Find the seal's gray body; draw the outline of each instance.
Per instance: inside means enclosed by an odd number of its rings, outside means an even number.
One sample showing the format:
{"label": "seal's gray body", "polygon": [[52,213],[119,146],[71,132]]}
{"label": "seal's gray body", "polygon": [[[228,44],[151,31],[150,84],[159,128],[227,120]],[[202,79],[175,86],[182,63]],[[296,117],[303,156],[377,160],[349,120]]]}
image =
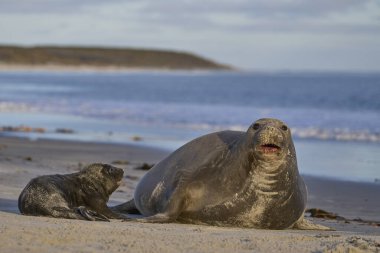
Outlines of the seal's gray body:
{"label": "seal's gray body", "polygon": [[123,170],[104,164],[92,164],[81,171],[76,173],[61,175],[52,175],[42,176],[32,179],[20,194],[18,202],[19,209],[22,214],[37,216],[47,216],[59,218],[94,220],[102,220],[106,221],[110,218],[122,218],[121,216],[111,211],[106,205],[110,195],[118,187],[123,175]]}
{"label": "seal's gray body", "polygon": [[283,229],[291,227],[298,221],[302,221],[306,203],[307,194],[305,185],[298,171],[295,151],[291,136],[290,131],[281,121],[273,119],[262,119],[255,122],[246,132],[232,131],[225,131],[209,134],[196,139],[186,144],[174,152],[151,169],[141,180],[136,189],[133,200],[115,208],[115,210],[129,212],[135,207],[147,218],[137,219],[144,222],[166,222],[175,220],[188,223],[276,229]]}

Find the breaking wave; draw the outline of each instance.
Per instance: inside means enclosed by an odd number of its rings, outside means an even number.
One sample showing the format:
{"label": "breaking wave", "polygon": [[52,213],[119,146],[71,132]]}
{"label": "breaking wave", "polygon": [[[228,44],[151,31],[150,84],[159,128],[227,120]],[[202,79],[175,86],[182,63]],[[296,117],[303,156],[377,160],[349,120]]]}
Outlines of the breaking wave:
{"label": "breaking wave", "polygon": [[[226,130],[246,131],[252,120],[265,117],[274,117],[282,119],[291,126],[293,138],[306,139],[346,141],[380,142],[380,132],[375,121],[369,124],[367,120],[378,116],[374,113],[369,112],[363,113],[358,113],[339,111],[304,110],[296,109],[252,108],[248,107],[170,104],[154,103],[119,103],[108,102],[98,103],[94,101],[76,101],[57,100],[53,101],[28,102],[0,101],[0,112],[13,113],[42,113],[73,115],[91,119],[110,120],[128,124],[166,128],[208,132]],[[70,122],[67,122],[69,128]]]}

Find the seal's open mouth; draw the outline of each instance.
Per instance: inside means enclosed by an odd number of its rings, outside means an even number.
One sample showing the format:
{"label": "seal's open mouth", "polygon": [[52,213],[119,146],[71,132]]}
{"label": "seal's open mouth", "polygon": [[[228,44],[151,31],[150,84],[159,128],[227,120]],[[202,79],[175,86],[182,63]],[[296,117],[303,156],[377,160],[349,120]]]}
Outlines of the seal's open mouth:
{"label": "seal's open mouth", "polygon": [[268,144],[260,145],[260,149],[263,153],[267,154],[271,154],[280,152],[281,150],[281,148],[275,144],[271,143]]}

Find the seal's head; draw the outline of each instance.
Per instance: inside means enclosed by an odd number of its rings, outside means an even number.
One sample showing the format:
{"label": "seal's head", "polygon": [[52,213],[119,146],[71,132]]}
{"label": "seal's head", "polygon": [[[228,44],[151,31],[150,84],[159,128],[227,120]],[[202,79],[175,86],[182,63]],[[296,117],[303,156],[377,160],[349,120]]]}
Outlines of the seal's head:
{"label": "seal's head", "polygon": [[121,183],[123,176],[123,169],[117,168],[107,164],[96,163],[90,165],[86,167],[80,172],[82,178],[86,178],[86,181],[90,181],[94,185],[96,185],[98,189],[103,189],[109,195],[118,188]]}
{"label": "seal's head", "polygon": [[253,123],[249,128],[247,132],[249,138],[249,142],[256,158],[262,160],[277,160],[282,159],[289,154],[294,154],[294,148],[289,127],[285,123],[281,121],[276,119],[264,118],[265,119],[260,119]]}

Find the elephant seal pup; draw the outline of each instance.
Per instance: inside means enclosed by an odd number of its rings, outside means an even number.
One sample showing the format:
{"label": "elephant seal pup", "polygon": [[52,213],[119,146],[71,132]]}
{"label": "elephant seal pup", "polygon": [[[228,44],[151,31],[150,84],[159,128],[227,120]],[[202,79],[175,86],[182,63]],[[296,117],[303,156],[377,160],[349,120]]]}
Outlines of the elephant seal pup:
{"label": "elephant seal pup", "polygon": [[210,134],[200,137],[184,145],[156,165],[141,179],[134,193],[134,199],[124,204],[111,208],[115,211],[123,213],[134,213],[138,211],[145,217],[136,219],[137,221],[162,223],[175,221],[189,223],[258,228],[265,229],[284,229],[288,228],[309,229],[328,229],[327,227],[316,225],[304,219],[304,213],[307,197],[306,187],[297,169],[296,153],[289,128],[282,122],[276,119],[260,119],[253,123],[246,132],[234,131],[223,131]]}
{"label": "elephant seal pup", "polygon": [[26,215],[41,216],[47,216],[60,218],[109,221],[108,218],[122,218],[122,216],[111,211],[106,204],[109,200],[109,196],[115,191],[120,184],[123,177],[123,170],[109,165],[97,163],[88,166],[79,172],[70,174],[60,175],[50,175],[42,176],[32,179],[21,193],[18,200],[18,206],[21,213]]}

